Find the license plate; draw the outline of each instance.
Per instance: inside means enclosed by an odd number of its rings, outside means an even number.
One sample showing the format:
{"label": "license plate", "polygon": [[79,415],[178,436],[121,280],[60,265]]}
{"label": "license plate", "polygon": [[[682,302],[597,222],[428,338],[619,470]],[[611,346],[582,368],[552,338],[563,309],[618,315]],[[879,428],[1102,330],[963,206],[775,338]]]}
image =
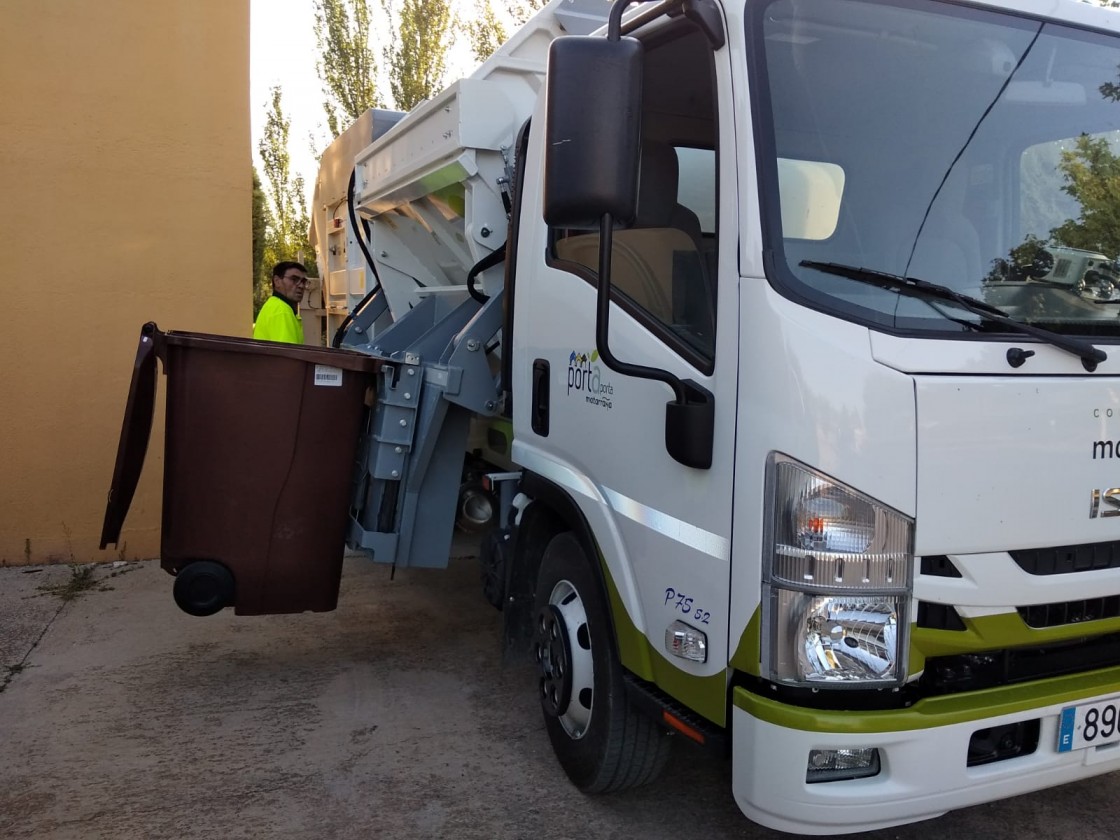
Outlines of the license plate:
{"label": "license plate", "polygon": [[1060,718],[1058,752],[1066,752],[1099,746],[1120,741],[1120,697],[1106,700],[1063,708]]}

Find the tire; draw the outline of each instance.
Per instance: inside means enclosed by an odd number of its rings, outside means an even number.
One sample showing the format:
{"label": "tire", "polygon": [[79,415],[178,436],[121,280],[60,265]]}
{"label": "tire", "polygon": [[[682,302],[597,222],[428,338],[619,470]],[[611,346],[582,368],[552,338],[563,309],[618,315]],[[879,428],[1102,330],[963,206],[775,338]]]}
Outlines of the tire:
{"label": "tire", "polygon": [[492,529],[483,537],[479,552],[479,563],[480,579],[483,595],[487,602],[501,612],[504,608],[506,593],[506,581],[509,551],[511,546],[511,531],[504,529]]}
{"label": "tire", "polygon": [[625,692],[622,667],[618,659],[602,586],[578,540],[570,531],[555,536],[545,549],[537,579],[533,647],[539,671],[539,691],[546,728],[555,754],[572,783],[584,793],[609,793],[653,782],[668,761],[671,740],[668,732],[633,708]]}
{"label": "tire", "polygon": [[234,605],[235,585],[231,572],[223,565],[212,561],[195,561],[188,564],[177,573],[173,586],[173,596],[176,603],[184,612],[197,617],[205,617],[215,614],[225,607]]}

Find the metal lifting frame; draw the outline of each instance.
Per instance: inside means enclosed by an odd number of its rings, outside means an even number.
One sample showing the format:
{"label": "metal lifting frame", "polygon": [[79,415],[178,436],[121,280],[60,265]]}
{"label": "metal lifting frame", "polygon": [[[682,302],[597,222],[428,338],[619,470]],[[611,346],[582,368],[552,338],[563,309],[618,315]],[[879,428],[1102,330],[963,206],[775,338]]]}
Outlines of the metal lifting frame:
{"label": "metal lifting frame", "polygon": [[469,297],[456,304],[445,295],[424,296],[418,305],[371,340],[366,333],[387,304],[379,297],[357,314],[341,345],[387,359],[378,382],[376,400],[362,441],[352,494],[347,545],[369,552],[374,561],[404,567],[442,568],[447,566],[470,420],[475,416],[492,417],[500,414],[501,393],[497,375],[493,373],[486,353],[502,327],[503,293],[499,291],[483,305]]}

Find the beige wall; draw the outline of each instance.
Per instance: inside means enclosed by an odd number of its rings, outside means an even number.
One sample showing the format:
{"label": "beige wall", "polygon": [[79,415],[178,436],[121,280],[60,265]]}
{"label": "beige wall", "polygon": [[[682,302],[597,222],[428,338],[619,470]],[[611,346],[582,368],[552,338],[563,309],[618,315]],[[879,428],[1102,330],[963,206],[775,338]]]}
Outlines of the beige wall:
{"label": "beige wall", "polygon": [[[248,336],[251,326],[251,174],[249,106],[249,0],[4,0],[0,20],[0,251],[3,255],[0,346],[0,564],[117,559],[119,551],[97,549],[132,364],[141,325],[150,319],[167,328]],[[159,412],[140,485],[121,538],[129,558],[158,555],[163,432]]]}

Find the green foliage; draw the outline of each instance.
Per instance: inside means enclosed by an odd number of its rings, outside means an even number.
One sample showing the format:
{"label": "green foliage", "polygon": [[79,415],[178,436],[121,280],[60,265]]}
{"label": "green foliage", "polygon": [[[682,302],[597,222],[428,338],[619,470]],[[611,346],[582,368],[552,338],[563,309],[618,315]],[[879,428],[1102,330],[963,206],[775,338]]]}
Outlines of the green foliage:
{"label": "green foliage", "polygon": [[294,241],[294,230],[297,212],[297,204],[302,203],[302,194],[297,196],[297,186],[292,176],[289,148],[290,120],[283,112],[282,91],[278,85],[270,89],[270,98],[263,136],[258,147],[268,185],[268,193],[272,207],[272,217],[269,232],[272,242],[285,248]]}
{"label": "green foliage", "polygon": [[471,44],[472,52],[477,61],[484,62],[499,47],[507,40],[507,33],[505,27],[498,18],[490,0],[475,0],[475,18],[466,22],[466,28]]}
{"label": "green foliage", "polygon": [[1046,239],[1055,221],[1077,215],[1077,202],[1063,192],[1064,179],[1060,167],[1063,142],[1046,142],[1031,147],[1025,150],[1020,159],[1020,227],[1023,232]]}
{"label": "green foliage", "polygon": [[458,26],[465,31],[470,41],[472,54],[479,63],[483,62],[508,40],[509,36],[545,5],[548,0],[502,0],[497,10],[491,0],[474,0],[474,15],[472,19],[458,22]]}
{"label": "green foliage", "polygon": [[1077,140],[1074,149],[1062,152],[1059,167],[1068,182],[1061,189],[1081,204],[1081,216],[1079,220],[1069,219],[1051,232],[1052,238],[1060,244],[1076,248],[1099,251],[1111,257],[1120,254],[1120,158],[1110,150],[1108,141],[1104,137],[1094,138],[1082,134]]}
{"label": "green foliage", "polygon": [[[255,165],[252,169],[252,252],[253,288],[256,289],[262,274],[268,227],[270,223],[270,214],[266,198],[264,194],[258,172]],[[254,313],[259,308],[255,306]]]}
{"label": "green foliage", "polygon": [[1038,252],[1046,246],[1047,241],[1030,234],[1028,234],[1025,238],[1023,243],[1011,249],[1010,254],[1012,264],[1016,266],[1027,266],[1035,259]]}
{"label": "green foliage", "polygon": [[523,24],[546,4],[547,0],[505,0],[504,4],[507,12],[518,27]]}
{"label": "green foliage", "polygon": [[276,86],[271,89],[263,136],[258,146],[267,185],[267,195],[271,205],[266,224],[265,244],[262,252],[261,275],[257,277],[254,298],[254,316],[271,291],[270,269],[276,262],[288,259],[301,260],[306,266],[310,275],[316,275],[314,254],[308,240],[309,218],[302,176],[292,175],[289,149],[290,119],[283,114],[281,87]]}
{"label": "green foliage", "polygon": [[70,577],[65,579],[36,587],[40,592],[58,597],[62,601],[67,602],[75,599],[85,592],[97,589],[105,590],[95,576],[95,567],[91,565],[70,564]]}
{"label": "green foliage", "polygon": [[1106,82],[1099,86],[1099,91],[1103,97],[1114,102],[1120,102],[1120,84],[1113,82]]}
{"label": "green foliage", "polygon": [[442,90],[447,50],[453,40],[451,4],[449,0],[403,0],[398,13],[395,9],[393,0],[380,0],[390,22],[390,28],[397,32],[397,39],[384,52],[389,76],[390,88],[395,105],[402,110],[409,110]]}
{"label": "green foliage", "polygon": [[269,273],[271,267],[281,260],[271,246],[265,246],[260,275],[254,277],[253,292],[253,315],[254,323],[261,308],[271,295],[272,289],[271,279]]}
{"label": "green foliage", "polygon": [[370,14],[367,0],[315,0],[315,30],[319,54],[316,69],[323,84],[324,106],[331,135],[336,137],[353,121],[368,109],[382,106],[376,91],[376,69],[373,53],[370,47]]}

